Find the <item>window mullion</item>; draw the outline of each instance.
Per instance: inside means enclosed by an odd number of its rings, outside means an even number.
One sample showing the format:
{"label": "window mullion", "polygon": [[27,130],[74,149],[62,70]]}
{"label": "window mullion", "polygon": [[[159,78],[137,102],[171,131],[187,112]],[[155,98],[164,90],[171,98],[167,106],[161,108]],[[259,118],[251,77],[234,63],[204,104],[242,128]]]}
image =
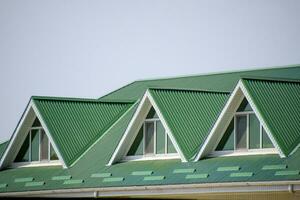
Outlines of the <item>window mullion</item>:
{"label": "window mullion", "polygon": [[245,115],[247,116],[247,122],[246,131],[247,145],[247,149],[248,151],[250,146],[249,143],[250,143],[249,139],[249,135],[250,123],[249,114]]}
{"label": "window mullion", "polygon": [[30,129],[29,136],[29,162],[33,161],[32,160],[31,151],[31,131]]}
{"label": "window mullion", "polygon": [[156,121],[152,122],[154,123],[154,133],[153,131],[154,137],[154,155],[158,154],[157,153],[156,147],[157,145],[157,140],[156,142],[157,134],[157,130],[156,132],[157,125]]}

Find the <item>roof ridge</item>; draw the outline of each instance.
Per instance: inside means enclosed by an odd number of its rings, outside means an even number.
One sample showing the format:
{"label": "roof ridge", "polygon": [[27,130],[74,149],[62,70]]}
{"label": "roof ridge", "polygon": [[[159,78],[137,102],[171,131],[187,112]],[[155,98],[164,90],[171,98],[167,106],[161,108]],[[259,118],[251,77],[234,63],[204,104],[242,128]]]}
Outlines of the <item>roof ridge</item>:
{"label": "roof ridge", "polygon": [[103,100],[97,99],[85,98],[67,97],[62,97],[52,96],[54,97],[48,96],[32,96],[31,98],[34,100],[42,100],[59,101],[65,101],[82,102],[100,103],[125,103],[130,104],[134,103],[134,101],[116,100]]}
{"label": "roof ridge", "polygon": [[241,77],[242,80],[254,80],[265,81],[280,82],[285,82],[296,83],[300,83],[300,80],[298,79],[293,79],[283,78],[267,77],[251,76],[244,76],[246,77]]}
{"label": "roof ridge", "polygon": [[145,79],[137,80],[129,84],[127,85],[129,85],[136,82],[140,82],[162,80],[176,79],[183,78],[187,78],[203,76],[211,76],[216,75],[229,74],[245,72],[257,71],[264,70],[271,70],[278,69],[293,68],[300,67],[300,64],[290,64],[292,65],[276,66],[268,67],[264,67],[260,68],[258,67],[251,69],[236,70],[232,70],[216,72],[210,72],[201,74],[194,74],[178,76],[166,77],[149,79]]}
{"label": "roof ridge", "polygon": [[202,89],[186,88],[177,88],[165,87],[167,88],[161,87],[150,87],[147,89],[152,90],[168,90],[183,91],[199,92],[203,92],[218,93],[231,93],[231,91],[224,91],[210,90]]}

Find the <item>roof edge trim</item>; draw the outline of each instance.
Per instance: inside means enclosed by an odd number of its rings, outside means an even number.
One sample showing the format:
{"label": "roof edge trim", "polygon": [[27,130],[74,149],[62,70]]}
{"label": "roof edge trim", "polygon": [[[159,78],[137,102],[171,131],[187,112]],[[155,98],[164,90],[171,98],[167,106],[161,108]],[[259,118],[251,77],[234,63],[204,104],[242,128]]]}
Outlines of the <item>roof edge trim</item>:
{"label": "roof edge trim", "polygon": [[208,145],[209,146],[213,136],[215,136],[216,133],[218,128],[219,128],[220,124],[232,105],[235,99],[240,92],[241,91],[244,96],[248,101],[253,110],[257,117],[264,127],[267,134],[277,150],[278,150],[280,157],[286,157],[284,153],[282,151],[280,147],[277,143],[272,134],[267,124],[261,114],[254,101],[252,97],[249,93],[243,82],[243,79],[240,79],[237,84],[235,88],[227,102],[214,125],[204,143],[200,149],[194,161],[195,162],[202,158],[208,149]]}

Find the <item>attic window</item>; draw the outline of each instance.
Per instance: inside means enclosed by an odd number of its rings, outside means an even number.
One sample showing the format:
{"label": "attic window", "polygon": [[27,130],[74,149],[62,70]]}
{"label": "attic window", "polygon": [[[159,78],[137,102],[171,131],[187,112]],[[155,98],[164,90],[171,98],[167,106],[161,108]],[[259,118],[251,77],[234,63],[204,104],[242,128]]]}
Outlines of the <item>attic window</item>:
{"label": "attic window", "polygon": [[138,133],[127,154],[125,160],[132,160],[146,158],[159,158],[178,157],[177,151],[176,151],[174,146],[171,141],[155,111],[153,108],[151,108]]}
{"label": "attic window", "polygon": [[14,163],[32,163],[45,162],[55,161],[59,160],[47,136],[38,119],[36,118],[25,139],[14,161]]}
{"label": "attic window", "polygon": [[244,98],[241,104],[237,110],[234,116],[226,130],[221,140],[217,146],[214,154],[219,154],[237,152],[266,152],[270,151],[271,152],[275,149],[265,130],[262,125],[259,121],[251,107],[246,99]]}

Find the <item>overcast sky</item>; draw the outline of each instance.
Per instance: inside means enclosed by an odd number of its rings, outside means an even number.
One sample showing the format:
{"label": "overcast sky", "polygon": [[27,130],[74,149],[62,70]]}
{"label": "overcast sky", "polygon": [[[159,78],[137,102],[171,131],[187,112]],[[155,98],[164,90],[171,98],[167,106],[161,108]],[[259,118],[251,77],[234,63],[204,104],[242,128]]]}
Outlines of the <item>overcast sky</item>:
{"label": "overcast sky", "polygon": [[138,0],[132,1],[122,0],[118,1],[110,0],[103,1],[97,0],[56,0],[0,0],[0,85],[1,89],[0,120],[0,142],[9,139],[29,99],[33,95],[84,97],[97,98],[105,94],[137,79],[144,79],[222,71],[257,68],[300,63],[300,1],[279,0],[252,0],[248,1],[238,0],[200,1],[178,0]]}

